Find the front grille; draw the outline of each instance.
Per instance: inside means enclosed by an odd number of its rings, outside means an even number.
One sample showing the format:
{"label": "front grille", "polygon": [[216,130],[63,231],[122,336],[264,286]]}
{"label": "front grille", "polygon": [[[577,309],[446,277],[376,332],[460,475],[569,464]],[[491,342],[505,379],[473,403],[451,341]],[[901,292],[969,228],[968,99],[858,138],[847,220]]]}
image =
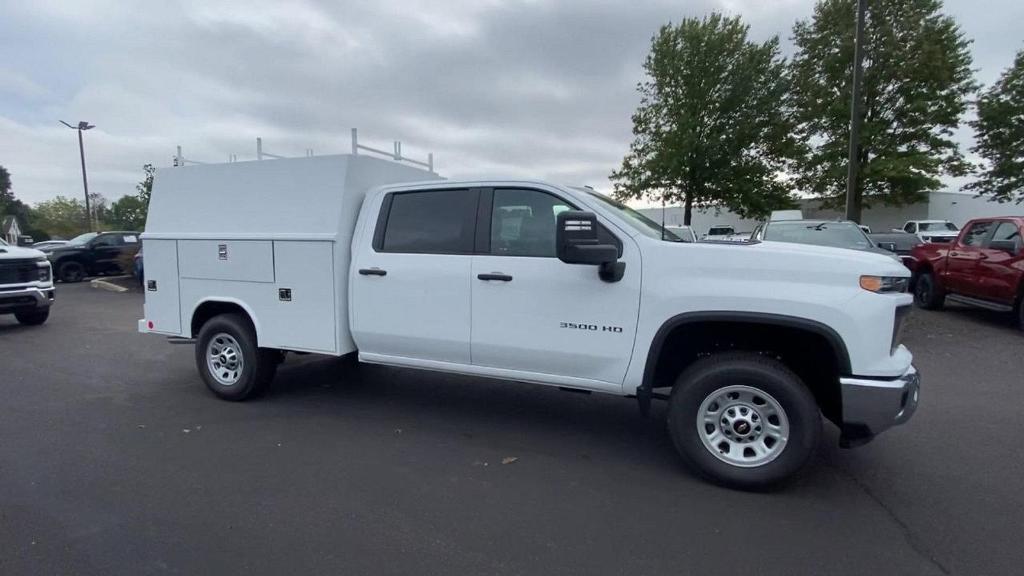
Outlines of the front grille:
{"label": "front grille", "polygon": [[892,337],[891,346],[891,354],[895,352],[895,351],[901,343],[903,327],[907,318],[913,306],[907,305],[897,307],[895,313]]}
{"label": "front grille", "polygon": [[930,237],[930,242],[935,243],[948,243],[952,242],[953,238],[951,237]]}
{"label": "front grille", "polygon": [[39,270],[37,263],[34,259],[18,259],[14,260],[4,260],[0,261],[0,284],[9,284],[33,282],[39,280]]}

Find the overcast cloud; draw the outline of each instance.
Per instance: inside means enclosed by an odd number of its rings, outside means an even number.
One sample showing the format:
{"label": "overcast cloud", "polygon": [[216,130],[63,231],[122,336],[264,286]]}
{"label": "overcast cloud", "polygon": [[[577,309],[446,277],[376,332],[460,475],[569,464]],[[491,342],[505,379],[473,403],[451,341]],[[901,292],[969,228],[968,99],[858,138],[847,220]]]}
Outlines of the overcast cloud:
{"label": "overcast cloud", "polygon": [[[485,175],[529,176],[608,188],[607,178],[628,147],[636,87],[650,37],[661,24],[717,9],[744,16],[758,41],[779,34],[788,53],[791,24],[812,14],[813,0],[714,0],[631,2],[452,0],[437,3],[411,0],[345,1],[240,1],[117,2],[109,0],[0,0],[0,161],[12,174],[16,196],[32,204],[60,194],[77,197],[82,193],[75,134],[57,122],[87,120],[98,127],[85,135],[91,189],[111,199],[133,193],[144,163],[168,167],[178,143],[189,158],[211,162],[255,159],[255,138],[262,135],[266,152],[299,157],[310,147],[318,154],[346,152],[350,127],[358,127],[363,141],[390,149],[392,140],[401,140],[407,156],[434,152],[439,173],[450,178]],[[1024,4],[1016,0],[947,0],[946,7],[972,39],[979,81],[989,85],[1023,45]]]}

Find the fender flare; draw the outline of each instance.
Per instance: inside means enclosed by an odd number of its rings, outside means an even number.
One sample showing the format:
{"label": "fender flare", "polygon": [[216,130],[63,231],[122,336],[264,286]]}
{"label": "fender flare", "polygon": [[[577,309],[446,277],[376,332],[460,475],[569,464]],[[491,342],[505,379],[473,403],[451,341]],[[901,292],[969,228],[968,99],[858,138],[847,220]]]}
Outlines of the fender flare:
{"label": "fender flare", "polygon": [[641,385],[637,389],[636,394],[642,413],[648,414],[651,399],[654,397],[653,389],[655,372],[666,339],[671,332],[682,325],[703,322],[723,322],[750,323],[779,326],[807,331],[823,337],[829,344],[833,351],[840,374],[851,374],[851,364],[847,348],[843,340],[835,330],[823,323],[805,318],[767,313],[731,311],[700,311],[679,314],[668,319],[658,329],[649,347]]}

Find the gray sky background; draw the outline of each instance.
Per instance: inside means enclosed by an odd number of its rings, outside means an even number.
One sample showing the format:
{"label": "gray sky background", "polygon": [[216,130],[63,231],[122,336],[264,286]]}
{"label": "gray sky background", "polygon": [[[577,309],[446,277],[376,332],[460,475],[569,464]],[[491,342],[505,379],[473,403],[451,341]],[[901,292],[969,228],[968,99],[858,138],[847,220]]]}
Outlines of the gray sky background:
{"label": "gray sky background", "polygon": [[[440,174],[455,178],[479,175],[527,176],[610,188],[607,177],[627,150],[641,67],[652,33],[662,24],[717,9],[744,16],[756,40],[778,34],[788,54],[791,24],[812,14],[813,0],[713,0],[630,2],[451,0],[443,2],[384,0],[354,2],[249,0],[234,2],[195,0],[157,2],[97,0],[0,0],[0,163],[11,172],[16,196],[32,204],[59,195],[82,195],[76,135],[57,122],[87,120],[98,126],[85,134],[90,188],[111,200],[133,192],[144,162],[169,167],[177,143],[189,158],[210,162],[255,159],[255,138],[262,135],[266,152],[300,157],[308,147],[321,154],[346,152],[351,127],[359,127],[362,141],[390,150],[392,140],[403,140],[403,153],[416,157],[433,150]],[[946,12],[955,16],[971,39],[978,79],[988,86],[1024,46],[1024,3],[1017,0],[946,0]]]}

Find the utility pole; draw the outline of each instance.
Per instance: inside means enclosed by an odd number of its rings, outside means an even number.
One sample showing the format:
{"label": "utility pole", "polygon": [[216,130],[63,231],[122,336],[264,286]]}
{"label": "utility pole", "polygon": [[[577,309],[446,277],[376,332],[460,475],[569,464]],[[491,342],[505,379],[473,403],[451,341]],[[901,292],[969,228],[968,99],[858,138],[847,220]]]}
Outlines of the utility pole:
{"label": "utility pole", "polygon": [[88,189],[86,167],[84,156],[84,148],[82,132],[96,127],[84,121],[79,122],[77,126],[73,126],[62,120],[60,122],[69,128],[78,131],[78,139],[80,151],[80,157],[84,191],[85,197],[86,221],[86,226],[88,233],[93,231],[89,192]]}
{"label": "utility pole", "polygon": [[859,224],[861,220],[861,202],[857,195],[857,182],[859,166],[860,133],[862,121],[861,107],[863,75],[864,37],[865,20],[867,7],[867,0],[858,0],[853,71],[853,79],[849,147],[845,218]]}

